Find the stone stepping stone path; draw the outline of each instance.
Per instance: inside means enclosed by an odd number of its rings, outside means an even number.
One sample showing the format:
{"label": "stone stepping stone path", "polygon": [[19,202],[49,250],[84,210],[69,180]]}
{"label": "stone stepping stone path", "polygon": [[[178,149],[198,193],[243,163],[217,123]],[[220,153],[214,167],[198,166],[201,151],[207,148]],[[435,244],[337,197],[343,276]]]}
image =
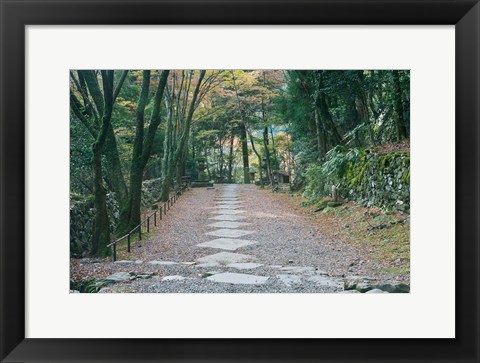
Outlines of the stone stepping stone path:
{"label": "stone stepping stone path", "polygon": [[237,228],[243,226],[248,225],[251,223],[241,222],[222,221],[221,222],[217,222],[212,224],[207,225],[207,226],[217,228]]}
{"label": "stone stepping stone path", "polygon": [[116,264],[141,264],[144,262],[141,260],[119,260],[114,262]]}
{"label": "stone stepping stone path", "polygon": [[[254,239],[259,231],[253,230],[255,224],[249,223],[249,219],[254,217],[250,215],[248,207],[242,199],[240,189],[247,190],[237,185],[216,187],[211,204],[204,207],[204,218],[212,223],[206,225],[210,229],[204,233],[205,240],[195,245],[201,257],[193,261],[177,261],[155,260],[146,261],[132,260],[117,261],[116,264],[128,266],[139,264],[162,271],[164,277],[158,277],[155,283],[159,284],[156,291],[167,292],[249,292],[252,288],[259,292],[333,292],[344,291],[344,279],[331,277],[325,272],[313,266],[296,266],[290,260],[284,265],[277,265],[265,263],[255,256],[255,245],[262,243]],[[106,278],[112,283],[131,283],[141,277],[125,272],[118,272]],[[250,252],[242,254],[242,249]],[[379,289],[370,293],[380,293]],[[149,281],[154,284],[155,278]],[[206,250],[208,255],[203,255]]]}
{"label": "stone stepping stone path", "polygon": [[241,206],[237,205],[218,205],[212,208],[215,209],[226,209],[233,210],[241,208]]}
{"label": "stone stepping stone path", "polygon": [[207,277],[207,280],[218,282],[234,284],[263,284],[267,281],[269,277],[259,276],[247,274],[233,273],[228,272],[224,273],[220,273]]}
{"label": "stone stepping stone path", "polygon": [[231,215],[230,215],[223,214],[218,216],[209,218],[210,219],[225,221],[234,221],[241,220],[246,218],[245,216]]}
{"label": "stone stepping stone path", "polygon": [[199,244],[196,246],[214,248],[232,251],[238,250],[236,249],[257,243],[254,241],[240,239],[226,238],[220,238]]}
{"label": "stone stepping stone path", "polygon": [[215,214],[230,215],[234,215],[244,213],[246,212],[242,210],[228,209],[223,209],[221,210],[216,210],[211,213]]}
{"label": "stone stepping stone path", "polygon": [[241,270],[254,269],[263,266],[263,264],[255,263],[231,263],[233,264],[228,264],[227,267],[233,268]]}
{"label": "stone stepping stone path", "polygon": [[344,284],[343,279],[337,278],[337,279],[330,277],[315,275],[317,276],[312,276],[307,279],[308,281],[313,282],[318,285],[320,285],[326,287],[332,287],[336,288],[343,289]]}
{"label": "stone stepping stone path", "polygon": [[[209,227],[220,228],[205,234],[209,236],[223,237],[198,244],[199,247],[206,247],[231,251],[235,251],[240,248],[257,243],[256,241],[240,239],[238,238],[255,233],[255,231],[239,229],[249,224],[235,221],[245,217],[237,215],[245,213],[243,203],[239,198],[239,193],[236,192],[237,186],[229,186],[223,188],[223,192],[220,196],[215,198],[215,204],[213,214],[219,215],[211,218],[222,221],[210,224]],[[263,264],[248,262],[255,259],[253,256],[229,252],[222,252],[200,258],[197,260],[202,263],[199,267],[223,266],[240,270],[251,270],[263,266]],[[267,281],[269,277],[238,273],[216,271],[211,276],[207,277],[208,281],[236,284],[263,284]]]}
{"label": "stone stepping stone path", "polygon": [[221,237],[236,238],[255,233],[254,231],[241,230],[237,229],[230,229],[226,228],[228,229],[221,229],[214,231],[206,233],[206,235],[216,236]]}
{"label": "stone stepping stone path", "polygon": [[198,259],[199,262],[210,263],[215,263],[219,265],[227,265],[231,263],[244,262],[250,261],[256,259],[250,255],[246,255],[238,253],[225,252],[221,252],[215,254],[206,256]]}
{"label": "stone stepping stone path", "polygon": [[121,282],[128,281],[132,279],[132,277],[129,273],[125,272],[117,272],[113,274],[104,279],[107,281],[112,282]]}
{"label": "stone stepping stone path", "polygon": [[[198,223],[202,225],[197,234],[185,244],[184,233],[180,234],[177,245],[172,245],[173,252],[181,248],[189,249],[180,253],[154,254],[161,257],[141,257],[146,260],[123,260],[111,263],[116,267],[107,278],[98,279],[99,284],[108,283],[98,292],[126,292],[131,291],[161,293],[323,293],[380,293],[397,292],[399,286],[375,285],[373,279],[363,276],[332,277],[326,272],[319,269],[315,259],[306,258],[295,250],[278,258],[276,244],[281,248],[290,240],[282,241],[283,232],[280,227],[278,235],[272,234],[269,241],[262,232],[263,220],[258,218],[258,212],[262,208],[249,203],[255,203],[254,186],[234,185],[224,186],[220,185],[207,197],[212,199],[201,205]],[[98,263],[102,261],[86,258],[81,260],[81,264]],[[122,267],[128,271],[139,270],[144,272],[113,272]],[[271,250],[272,258],[268,257]]]}

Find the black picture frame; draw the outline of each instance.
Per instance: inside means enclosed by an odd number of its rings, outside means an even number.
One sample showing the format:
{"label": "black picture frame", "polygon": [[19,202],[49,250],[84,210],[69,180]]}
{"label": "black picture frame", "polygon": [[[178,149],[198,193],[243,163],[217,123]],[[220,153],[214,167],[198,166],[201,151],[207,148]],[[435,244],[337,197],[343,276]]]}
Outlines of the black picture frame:
{"label": "black picture frame", "polygon": [[[98,0],[59,0],[37,1],[1,0],[1,101],[0,216],[1,224],[0,359],[5,362],[209,362],[400,362],[479,362],[479,191],[480,51],[480,6],[477,0],[392,0],[289,0],[267,1],[241,0],[227,1],[203,0]],[[95,25],[168,24],[388,24],[426,25],[451,24],[456,27],[456,272],[456,339],[446,339],[188,339],[25,339],[25,74],[25,26],[39,24]]]}

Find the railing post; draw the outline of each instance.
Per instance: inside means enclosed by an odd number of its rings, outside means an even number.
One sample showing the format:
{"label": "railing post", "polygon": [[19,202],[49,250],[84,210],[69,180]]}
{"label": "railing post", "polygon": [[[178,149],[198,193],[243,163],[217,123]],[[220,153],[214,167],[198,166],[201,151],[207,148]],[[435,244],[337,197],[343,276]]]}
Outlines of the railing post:
{"label": "railing post", "polygon": [[164,202],[164,214],[166,214],[167,210],[167,204],[168,203]]}
{"label": "railing post", "polygon": [[157,222],[157,211],[155,211],[154,214],[154,225],[156,228]]}
{"label": "railing post", "polygon": [[149,223],[150,217],[147,217],[147,233],[149,233],[150,225],[150,221]]}
{"label": "railing post", "polygon": [[113,245],[113,260],[115,263],[116,259],[116,241]]}
{"label": "railing post", "polygon": [[160,213],[159,218],[161,221],[162,219],[162,209],[163,209],[161,205],[159,211],[160,211],[159,215]]}
{"label": "railing post", "polygon": [[141,222],[138,228],[139,230],[139,239],[140,241],[142,237],[141,226],[142,228],[141,224]]}
{"label": "railing post", "polygon": [[130,254],[131,250],[131,241],[130,234],[129,232],[127,239],[128,243],[128,248],[127,250]]}

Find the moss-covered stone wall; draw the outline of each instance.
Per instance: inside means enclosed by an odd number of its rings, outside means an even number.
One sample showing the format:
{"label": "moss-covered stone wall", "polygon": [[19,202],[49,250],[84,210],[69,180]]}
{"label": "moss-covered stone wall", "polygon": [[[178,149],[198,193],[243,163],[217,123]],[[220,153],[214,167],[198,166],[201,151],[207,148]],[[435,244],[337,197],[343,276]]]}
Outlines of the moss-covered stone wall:
{"label": "moss-covered stone wall", "polygon": [[408,154],[395,152],[388,154],[363,153],[359,160],[350,164],[344,176],[341,180],[340,189],[342,196],[362,203],[368,206],[377,206],[385,208],[393,208],[408,213],[410,209],[410,157]]}
{"label": "moss-covered stone wall", "polygon": [[375,206],[390,209],[395,209],[406,213],[410,212],[410,155],[402,152],[393,152],[386,154],[376,153],[370,150],[354,149],[347,150],[334,150],[327,156],[327,160],[323,164],[313,165],[308,168],[304,176],[307,181],[304,191],[305,196],[312,200],[331,195],[332,185],[337,186],[337,194],[344,199],[352,200],[367,206]]}
{"label": "moss-covered stone wall", "polygon": [[[93,235],[93,224],[95,212],[93,204],[93,197],[84,197],[72,195],[70,199],[70,255],[73,257],[82,257],[91,249],[91,242]],[[159,197],[161,189],[161,179],[154,179],[143,182],[142,189],[142,208],[150,208]],[[113,235],[120,213],[120,208],[115,198],[114,193],[109,193],[107,196],[107,205],[110,221],[110,231]]]}
{"label": "moss-covered stone wall", "polygon": [[[70,255],[73,257],[83,257],[91,248],[91,243],[93,235],[93,225],[95,213],[93,200],[93,196],[87,197],[71,196],[70,201]],[[110,232],[113,233],[119,217],[119,207],[113,193],[107,193],[107,206],[110,222]]]}

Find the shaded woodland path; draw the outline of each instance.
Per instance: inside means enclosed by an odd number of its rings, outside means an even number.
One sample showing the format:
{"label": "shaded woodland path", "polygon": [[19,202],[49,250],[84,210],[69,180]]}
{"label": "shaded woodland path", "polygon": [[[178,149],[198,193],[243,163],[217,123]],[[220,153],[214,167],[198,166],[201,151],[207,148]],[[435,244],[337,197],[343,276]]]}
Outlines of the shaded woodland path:
{"label": "shaded woodland path", "polygon": [[[121,258],[129,258],[114,262],[101,263],[106,269],[96,278],[104,278],[115,272],[117,282],[104,288],[100,292],[288,292],[340,292],[344,290],[345,278],[349,279],[349,268],[358,257],[359,251],[352,246],[325,237],[317,223],[307,215],[296,212],[289,203],[267,189],[261,190],[253,185],[217,185],[213,188],[192,189],[184,194],[179,202],[169,212],[155,230],[155,236],[134,245],[130,254],[123,254]],[[92,268],[98,264],[80,263],[75,268]],[[150,277],[131,279],[135,275]]]}

